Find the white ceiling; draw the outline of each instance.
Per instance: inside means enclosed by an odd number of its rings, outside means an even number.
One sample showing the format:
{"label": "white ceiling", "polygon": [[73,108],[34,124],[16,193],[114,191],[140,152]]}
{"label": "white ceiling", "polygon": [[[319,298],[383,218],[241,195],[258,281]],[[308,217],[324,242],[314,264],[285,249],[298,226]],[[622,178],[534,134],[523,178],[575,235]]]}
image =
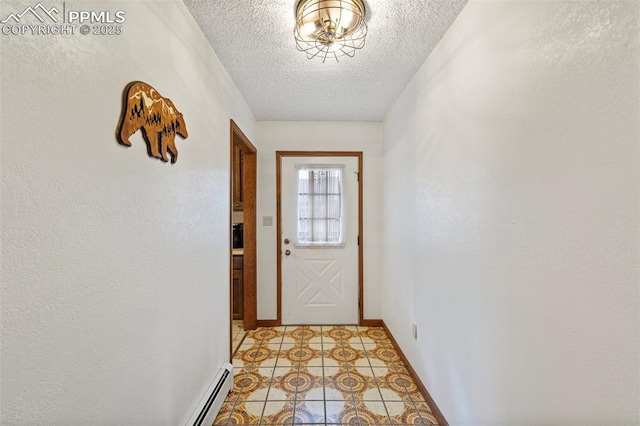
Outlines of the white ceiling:
{"label": "white ceiling", "polygon": [[354,58],[342,57],[339,62],[331,61],[308,60],[303,52],[297,51],[293,34],[295,0],[183,0],[209,41],[258,120],[381,121],[390,108],[457,16],[468,0],[366,0],[368,32],[365,48],[356,52]]}

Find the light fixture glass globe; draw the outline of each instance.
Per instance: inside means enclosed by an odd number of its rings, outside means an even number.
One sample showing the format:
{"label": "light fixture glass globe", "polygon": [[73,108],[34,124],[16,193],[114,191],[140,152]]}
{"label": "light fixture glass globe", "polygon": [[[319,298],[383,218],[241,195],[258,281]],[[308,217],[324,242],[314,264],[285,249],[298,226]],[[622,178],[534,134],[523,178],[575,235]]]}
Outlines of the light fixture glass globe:
{"label": "light fixture glass globe", "polygon": [[363,0],[300,0],[296,9],[296,23],[294,34],[298,50],[304,51],[309,59],[318,58],[324,62],[328,57],[338,59],[341,55],[354,56],[355,50],[363,48],[367,31],[365,19],[365,5]]}

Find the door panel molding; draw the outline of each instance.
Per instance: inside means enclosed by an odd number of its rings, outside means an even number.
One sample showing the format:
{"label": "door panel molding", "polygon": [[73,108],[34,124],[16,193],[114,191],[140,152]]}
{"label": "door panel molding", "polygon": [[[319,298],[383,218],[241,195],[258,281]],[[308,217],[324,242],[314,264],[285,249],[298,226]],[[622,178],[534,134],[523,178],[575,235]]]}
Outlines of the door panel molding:
{"label": "door panel molding", "polygon": [[277,295],[277,317],[276,321],[277,325],[282,325],[282,229],[281,220],[282,216],[281,205],[282,170],[281,163],[283,157],[356,157],[358,162],[358,236],[358,321],[359,325],[364,325],[364,318],[363,314],[364,310],[363,293],[364,288],[363,275],[364,277],[363,258],[364,237],[363,232],[363,151],[276,151],[276,223],[277,245],[276,249]]}

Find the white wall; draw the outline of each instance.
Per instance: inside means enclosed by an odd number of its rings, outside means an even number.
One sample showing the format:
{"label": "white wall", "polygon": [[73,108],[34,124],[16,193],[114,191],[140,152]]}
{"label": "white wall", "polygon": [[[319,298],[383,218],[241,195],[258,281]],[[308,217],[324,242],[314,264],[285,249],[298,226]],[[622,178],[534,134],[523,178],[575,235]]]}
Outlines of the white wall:
{"label": "white wall", "polygon": [[[2,314],[2,395],[0,424],[183,424],[221,365],[229,356],[229,118],[233,118],[250,138],[254,136],[255,119],[181,1],[145,2],[104,2],[67,2],[67,6],[98,10],[125,10],[127,19],[122,36],[0,36],[1,67],[2,203],[1,250]],[[132,137],[133,147],[128,149],[117,144],[114,135],[120,112],[122,89],[133,79],[151,83],[183,112],[190,138],[176,138],[180,158],[174,166],[149,158],[139,133]],[[23,11],[26,2],[1,2],[0,15]]]}
{"label": "white wall", "polygon": [[[638,275],[639,164],[638,3],[614,1],[531,1],[470,1],[386,117],[384,124],[384,244],[383,318],[452,425],[570,425],[639,424]],[[411,321],[418,323],[418,341],[410,337]]]}
{"label": "white wall", "polygon": [[[257,207],[258,271],[257,275],[258,287],[258,319],[275,319],[277,315],[276,270],[276,197],[275,152],[288,150],[363,151],[363,180],[364,272],[364,318],[369,319],[379,319],[381,314],[380,288],[381,284],[381,217],[382,196],[380,189],[382,184],[381,169],[382,123],[351,122],[257,122],[258,164],[258,194]],[[273,216],[273,227],[262,226],[262,216]]]}

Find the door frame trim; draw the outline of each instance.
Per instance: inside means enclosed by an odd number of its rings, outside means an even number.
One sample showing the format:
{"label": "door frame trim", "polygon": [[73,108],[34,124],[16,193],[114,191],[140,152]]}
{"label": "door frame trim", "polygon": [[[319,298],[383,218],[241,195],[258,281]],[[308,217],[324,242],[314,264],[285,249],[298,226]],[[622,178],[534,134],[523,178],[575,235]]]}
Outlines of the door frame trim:
{"label": "door frame trim", "polygon": [[276,249],[277,293],[277,325],[282,325],[282,253],[281,198],[281,161],[283,157],[357,157],[358,163],[358,231],[359,238],[358,255],[358,324],[363,325],[364,318],[363,314],[364,310],[363,291],[364,293],[364,270],[363,266],[364,252],[363,217],[363,151],[276,151],[276,229],[277,245]]}
{"label": "door frame trim", "polygon": [[240,148],[244,155],[242,187],[243,185],[243,234],[244,238],[243,245],[244,252],[243,257],[244,268],[243,273],[243,326],[245,330],[252,330],[256,328],[257,318],[257,286],[256,282],[257,268],[257,226],[256,221],[257,211],[257,150],[235,122],[231,118],[230,123],[230,150],[229,157],[230,161],[229,186],[230,190],[229,199],[229,243],[230,287],[229,291],[230,297],[229,327],[230,331],[230,353],[233,353],[232,319],[233,315],[233,258],[232,254],[233,240],[232,232],[233,214],[233,150],[236,145]]}

